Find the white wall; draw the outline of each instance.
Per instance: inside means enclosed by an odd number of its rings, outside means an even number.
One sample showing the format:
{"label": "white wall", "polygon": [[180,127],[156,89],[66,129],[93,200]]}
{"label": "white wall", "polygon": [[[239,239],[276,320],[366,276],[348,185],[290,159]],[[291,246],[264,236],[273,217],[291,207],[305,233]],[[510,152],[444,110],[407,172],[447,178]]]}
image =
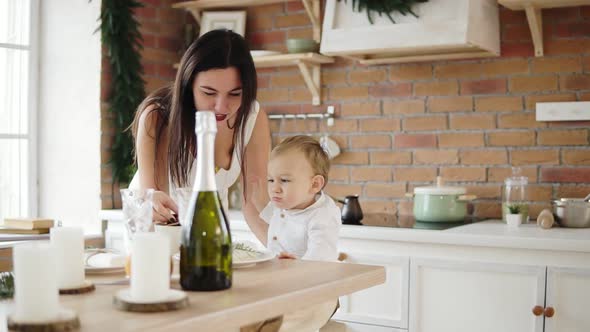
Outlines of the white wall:
{"label": "white wall", "polygon": [[101,207],[100,196],[100,84],[101,52],[100,33],[94,33],[98,25],[97,19],[100,13],[101,1],[59,0],[40,0],[39,65],[38,139],[39,215],[59,219],[66,225],[94,226],[99,230],[98,213]]}

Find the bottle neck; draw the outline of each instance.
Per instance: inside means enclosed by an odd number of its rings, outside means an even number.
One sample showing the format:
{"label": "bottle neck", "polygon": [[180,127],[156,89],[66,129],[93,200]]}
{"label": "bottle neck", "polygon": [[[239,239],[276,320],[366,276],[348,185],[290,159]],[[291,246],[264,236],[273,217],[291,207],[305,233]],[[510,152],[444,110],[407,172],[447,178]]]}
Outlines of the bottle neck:
{"label": "bottle neck", "polygon": [[214,152],[215,132],[201,132],[197,134],[197,161],[196,177],[194,185],[194,191],[204,192],[205,191],[217,191],[217,187],[215,178],[214,159]]}

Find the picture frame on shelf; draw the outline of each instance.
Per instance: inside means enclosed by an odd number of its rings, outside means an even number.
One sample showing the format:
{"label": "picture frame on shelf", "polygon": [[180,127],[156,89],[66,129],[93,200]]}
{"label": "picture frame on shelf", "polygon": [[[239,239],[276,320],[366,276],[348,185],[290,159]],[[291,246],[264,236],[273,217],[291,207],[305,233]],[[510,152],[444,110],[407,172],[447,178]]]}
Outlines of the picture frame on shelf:
{"label": "picture frame on shelf", "polygon": [[202,13],[200,32],[199,37],[209,31],[219,29],[226,29],[234,31],[243,37],[245,37],[246,18],[246,11],[207,11]]}

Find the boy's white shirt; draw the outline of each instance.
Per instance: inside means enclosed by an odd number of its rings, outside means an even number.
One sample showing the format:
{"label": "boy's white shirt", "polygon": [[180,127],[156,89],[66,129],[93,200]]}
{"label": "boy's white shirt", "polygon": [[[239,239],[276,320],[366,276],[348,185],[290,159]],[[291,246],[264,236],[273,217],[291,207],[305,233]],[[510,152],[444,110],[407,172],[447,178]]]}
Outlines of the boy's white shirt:
{"label": "boy's white shirt", "polygon": [[267,242],[267,248],[276,254],[283,252],[292,254],[302,259],[332,261],[336,261],[338,257],[338,240],[341,223],[341,214],[339,208],[330,197],[321,192],[314,203],[310,206],[302,210],[287,210],[276,208],[271,201],[260,214],[261,218],[269,224]]}

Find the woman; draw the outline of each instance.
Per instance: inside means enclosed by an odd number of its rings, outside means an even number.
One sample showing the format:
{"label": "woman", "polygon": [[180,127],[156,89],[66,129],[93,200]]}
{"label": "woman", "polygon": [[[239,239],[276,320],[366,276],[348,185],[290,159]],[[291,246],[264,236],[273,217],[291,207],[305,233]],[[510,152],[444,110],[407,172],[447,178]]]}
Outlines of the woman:
{"label": "woman", "polygon": [[136,143],[136,155],[138,171],[129,188],[154,188],[154,220],[159,223],[174,220],[173,212],[178,214],[178,208],[169,195],[174,188],[191,186],[195,176],[196,140],[194,132],[196,111],[206,110],[215,111],[218,130],[215,141],[215,154],[216,178],[223,205],[227,210],[227,190],[242,175],[243,196],[242,211],[250,228],[262,243],[266,243],[267,224],[259,218],[259,212],[269,200],[265,189],[266,176],[270,147],[270,133],[267,116],[260,108],[256,100],[257,80],[254,64],[245,40],[239,35],[229,30],[213,30],[202,36],[190,46],[183,56],[173,85],[159,89],[152,94],[140,105],[132,126],[133,133]]}

